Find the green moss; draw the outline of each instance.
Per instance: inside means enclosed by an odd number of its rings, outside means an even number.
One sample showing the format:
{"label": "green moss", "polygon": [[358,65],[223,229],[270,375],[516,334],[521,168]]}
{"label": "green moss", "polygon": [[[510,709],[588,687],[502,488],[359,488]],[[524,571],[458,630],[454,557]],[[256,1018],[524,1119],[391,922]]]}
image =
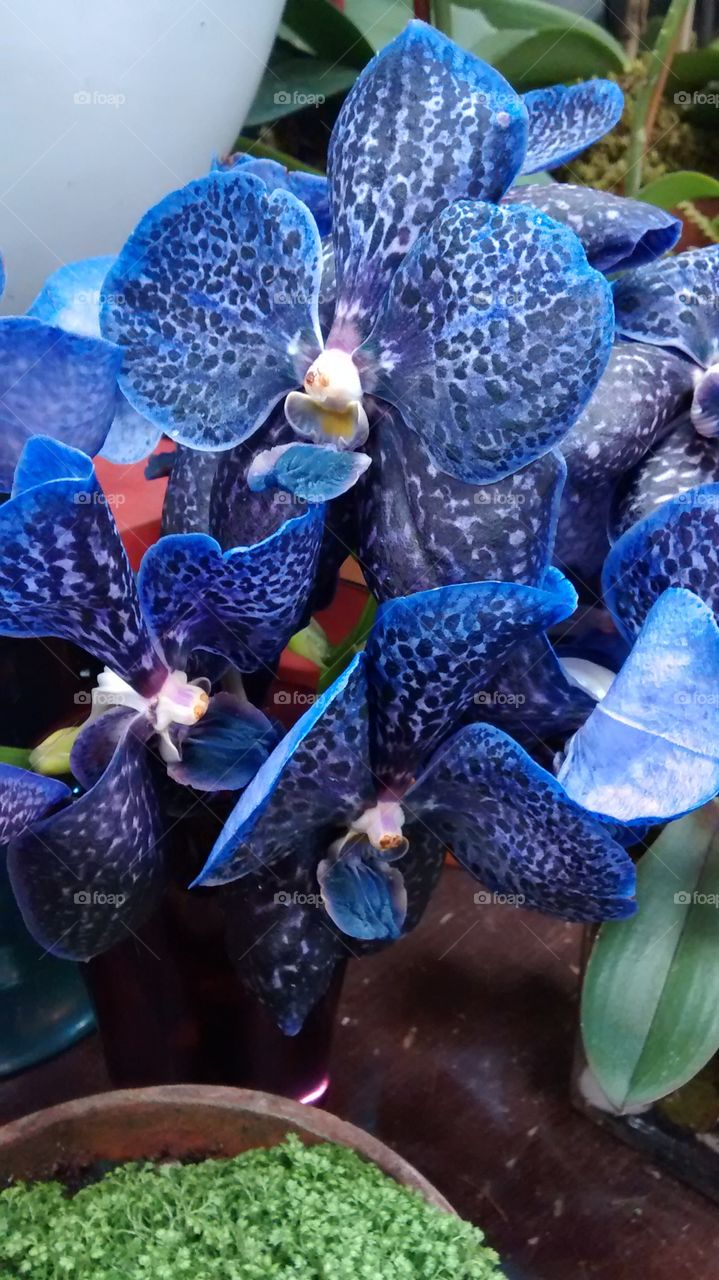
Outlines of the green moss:
{"label": "green moss", "polygon": [[229,1160],[209,1160],[193,1165],[123,1165],[70,1198],[60,1183],[18,1185],[0,1193],[0,1280],[142,1280],[212,1280],[498,1280],[498,1256],[482,1245],[482,1234],[475,1227],[427,1205],[419,1195],[402,1187],[344,1147],[327,1144],[306,1147],[292,1134],[279,1147],[255,1150]]}
{"label": "green moss", "polygon": [[[642,171],[642,186],[670,172],[692,170],[713,174],[719,171],[719,137],[715,131],[697,127],[671,102],[664,100],[658,110],[653,132],[653,145],[648,149]],[[596,144],[560,170],[557,175],[561,180],[621,192],[627,167],[627,156],[635,98],[646,74],[646,57],[637,60],[626,74],[610,76],[620,84],[625,94],[625,110],[618,126]]]}

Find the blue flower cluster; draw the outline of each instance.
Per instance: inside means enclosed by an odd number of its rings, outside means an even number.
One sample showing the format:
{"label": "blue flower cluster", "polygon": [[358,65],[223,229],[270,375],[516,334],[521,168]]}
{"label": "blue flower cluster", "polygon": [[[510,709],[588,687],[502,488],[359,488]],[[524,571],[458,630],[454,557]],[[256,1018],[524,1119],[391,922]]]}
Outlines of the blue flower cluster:
{"label": "blue flower cluster", "polygon": [[[0,635],[70,637],[106,666],[70,763],[83,792],[74,800],[63,784],[5,766],[0,769],[0,830],[16,895],[30,932],[54,954],[86,959],[110,947],[149,915],[163,890],[168,787],[240,794],[195,884],[223,887],[229,931],[245,939],[241,973],[290,1035],[326,990],[339,959],[398,939],[421,920],[448,850],[486,887],[571,920],[617,919],[634,911],[634,865],[626,850],[652,826],[695,808],[719,793],[719,453],[719,249],[665,257],[679,239],[679,222],[649,205],[569,185],[524,180],[566,162],[617,123],[621,92],[605,80],[517,95],[496,71],[416,21],[360,74],[332,131],[327,180],[235,156],[148,210],[118,256],[65,266],[49,280],[27,316],[0,320],[0,483],[10,497],[0,509]],[[248,698],[242,677],[274,670],[283,646],[333,596],[339,565],[351,547],[381,608],[364,649],[287,734]],[[147,455],[165,432],[177,445],[161,537],[134,578],[90,460],[97,454],[126,462]],[[584,634],[585,607],[601,599],[609,647]],[[76,889],[98,882],[109,899],[101,910]]]}

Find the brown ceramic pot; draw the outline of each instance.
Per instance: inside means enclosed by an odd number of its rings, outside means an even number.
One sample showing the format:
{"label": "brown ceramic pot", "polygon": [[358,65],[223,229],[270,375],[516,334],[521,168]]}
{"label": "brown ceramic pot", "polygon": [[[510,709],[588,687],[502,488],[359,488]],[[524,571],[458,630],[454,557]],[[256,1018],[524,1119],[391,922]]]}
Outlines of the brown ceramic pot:
{"label": "brown ceramic pot", "polygon": [[124,1161],[151,1159],[200,1159],[204,1157],[230,1157],[250,1149],[276,1145],[291,1131],[306,1143],[333,1142],[347,1146],[400,1183],[419,1192],[430,1203],[448,1212],[454,1212],[444,1198],[410,1165],[376,1138],[328,1113],[266,1093],[210,1086],[177,1085],[164,1087],[111,1092],[69,1102],[31,1114],[0,1129],[0,1188],[15,1180],[45,1180],[56,1177],[76,1184],[86,1171]]}

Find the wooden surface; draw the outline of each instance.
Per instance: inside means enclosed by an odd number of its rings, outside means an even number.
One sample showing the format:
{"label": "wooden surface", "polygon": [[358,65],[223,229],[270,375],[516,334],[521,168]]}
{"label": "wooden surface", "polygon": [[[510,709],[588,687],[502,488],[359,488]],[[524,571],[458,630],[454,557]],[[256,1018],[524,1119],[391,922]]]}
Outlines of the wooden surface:
{"label": "wooden surface", "polygon": [[[568,1098],[580,940],[579,930],[533,913],[474,903],[475,888],[462,871],[447,870],[425,922],[413,937],[372,959],[350,964],[338,1020],[329,1093],[321,1105],[386,1141],[430,1179],[459,1212],[479,1223],[504,1259],[508,1277],[523,1280],[716,1280],[719,1210],[570,1109]],[[108,1087],[94,1037],[53,1061],[0,1085],[0,1123],[40,1107]]]}

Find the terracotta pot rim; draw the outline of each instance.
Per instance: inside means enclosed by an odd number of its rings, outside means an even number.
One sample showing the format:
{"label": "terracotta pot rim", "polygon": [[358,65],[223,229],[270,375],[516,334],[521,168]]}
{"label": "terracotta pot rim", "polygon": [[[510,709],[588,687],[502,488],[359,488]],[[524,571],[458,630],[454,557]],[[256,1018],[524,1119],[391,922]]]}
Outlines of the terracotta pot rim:
{"label": "terracotta pot rim", "polygon": [[[82,1126],[83,1121],[115,1115],[120,1126],[123,1112],[137,1114],[138,1108],[159,1109],[163,1107],[180,1109],[188,1114],[206,1109],[258,1116],[285,1123],[298,1131],[319,1140],[337,1143],[349,1147],[403,1185],[416,1190],[433,1206],[453,1214],[452,1205],[415,1168],[389,1147],[360,1128],[325,1111],[279,1096],[258,1091],[218,1086],[192,1085],[171,1085],[166,1086],[110,1091],[76,1099],[34,1112],[0,1128],[0,1162],[12,1155],[12,1151],[36,1140],[52,1140],[52,1130],[57,1128],[59,1139],[69,1126]],[[62,1154],[62,1144],[60,1140],[57,1152],[59,1158]]]}

